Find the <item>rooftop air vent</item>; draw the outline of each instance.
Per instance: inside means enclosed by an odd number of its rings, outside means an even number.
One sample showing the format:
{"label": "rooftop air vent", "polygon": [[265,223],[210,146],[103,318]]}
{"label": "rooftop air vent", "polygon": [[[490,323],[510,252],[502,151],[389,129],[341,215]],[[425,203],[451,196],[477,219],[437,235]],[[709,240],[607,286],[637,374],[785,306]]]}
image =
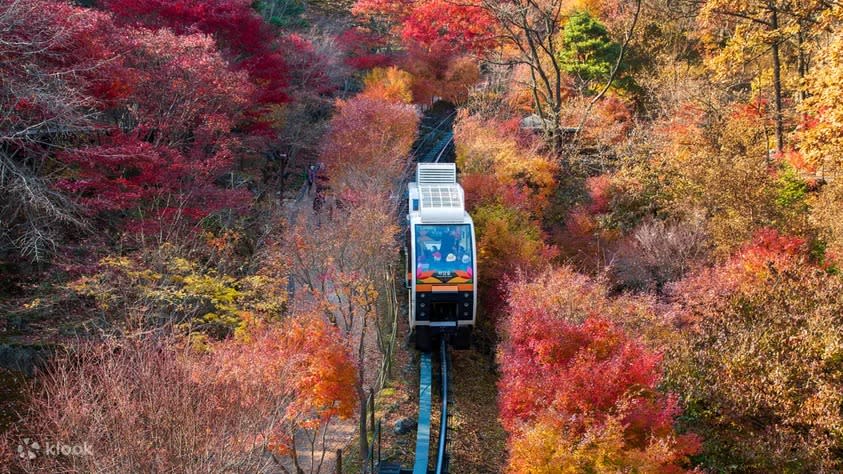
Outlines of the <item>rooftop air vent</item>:
{"label": "rooftop air vent", "polygon": [[454,163],[419,163],[417,167],[417,172],[416,181],[418,185],[435,184],[453,184],[457,182],[456,177],[456,167]]}

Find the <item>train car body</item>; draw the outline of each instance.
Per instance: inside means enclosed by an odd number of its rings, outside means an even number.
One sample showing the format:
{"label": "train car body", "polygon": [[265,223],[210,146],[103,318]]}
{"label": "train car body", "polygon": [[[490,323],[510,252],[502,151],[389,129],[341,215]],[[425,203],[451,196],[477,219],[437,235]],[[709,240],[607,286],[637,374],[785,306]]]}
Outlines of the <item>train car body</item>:
{"label": "train car body", "polygon": [[416,181],[408,184],[407,247],[407,286],[409,290],[409,322],[416,345],[421,351],[430,351],[436,338],[446,337],[454,348],[468,348],[476,318],[477,296],[477,277],[475,233],[472,219],[465,210],[463,188],[457,183],[455,165],[451,163],[418,163],[416,173]]}

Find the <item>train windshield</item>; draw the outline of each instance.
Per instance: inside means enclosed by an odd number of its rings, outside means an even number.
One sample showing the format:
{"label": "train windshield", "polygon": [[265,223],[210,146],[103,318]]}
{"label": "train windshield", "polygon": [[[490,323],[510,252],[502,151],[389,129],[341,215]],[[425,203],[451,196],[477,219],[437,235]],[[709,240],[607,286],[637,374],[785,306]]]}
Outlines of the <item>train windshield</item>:
{"label": "train windshield", "polygon": [[434,225],[415,225],[416,251],[416,275],[419,280],[431,279],[430,282],[470,282],[473,277],[473,250],[470,225],[466,224],[438,224]]}

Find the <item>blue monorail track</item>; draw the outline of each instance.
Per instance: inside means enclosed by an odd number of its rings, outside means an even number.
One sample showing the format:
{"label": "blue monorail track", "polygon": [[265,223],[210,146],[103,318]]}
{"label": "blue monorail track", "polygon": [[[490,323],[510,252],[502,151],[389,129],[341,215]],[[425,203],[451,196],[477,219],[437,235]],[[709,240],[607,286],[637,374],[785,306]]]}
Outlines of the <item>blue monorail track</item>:
{"label": "blue monorail track", "polygon": [[377,473],[382,474],[448,474],[449,457],[447,448],[448,434],[448,360],[448,350],[447,343],[443,337],[440,344],[441,404],[440,419],[436,457],[433,470],[428,469],[430,463],[433,369],[432,352],[423,352],[420,359],[419,410],[416,439],[415,458],[412,470],[404,469],[397,465],[389,463],[379,463]]}
{"label": "blue monorail track", "polygon": [[[432,405],[431,401],[432,373],[431,352],[421,353],[420,368],[419,401],[419,412],[416,443],[416,450],[413,474],[428,474],[431,433],[431,417]],[[441,392],[440,396],[441,404],[438,444],[434,474],[446,474],[448,470],[447,435],[448,431],[448,354],[446,341],[443,337],[440,341],[440,365],[441,379],[440,388]]]}
{"label": "blue monorail track", "polygon": [[419,401],[419,412],[417,428],[416,447],[416,451],[413,474],[428,474],[430,438],[431,414],[432,402],[431,404],[432,375],[431,352],[421,353],[420,368]]}
{"label": "blue monorail track", "polygon": [[449,457],[447,448],[448,434],[448,422],[449,418],[448,407],[449,376],[448,371],[449,363],[446,338],[441,338],[440,344],[441,397],[440,426],[439,437],[439,441],[435,471],[436,474],[446,474],[448,471],[448,465]]}

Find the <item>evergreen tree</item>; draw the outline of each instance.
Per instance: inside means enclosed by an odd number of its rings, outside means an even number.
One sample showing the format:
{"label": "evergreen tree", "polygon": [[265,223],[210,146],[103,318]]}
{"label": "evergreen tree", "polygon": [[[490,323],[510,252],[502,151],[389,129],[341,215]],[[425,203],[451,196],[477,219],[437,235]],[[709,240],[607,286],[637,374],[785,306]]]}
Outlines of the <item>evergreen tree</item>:
{"label": "evergreen tree", "polygon": [[562,32],[562,46],[558,55],[558,61],[562,70],[573,76],[579,84],[581,89],[588,89],[591,82],[596,80],[603,81],[608,79],[620,53],[621,46],[612,40],[607,29],[601,22],[586,11],[580,11],[573,14],[569,19]]}

